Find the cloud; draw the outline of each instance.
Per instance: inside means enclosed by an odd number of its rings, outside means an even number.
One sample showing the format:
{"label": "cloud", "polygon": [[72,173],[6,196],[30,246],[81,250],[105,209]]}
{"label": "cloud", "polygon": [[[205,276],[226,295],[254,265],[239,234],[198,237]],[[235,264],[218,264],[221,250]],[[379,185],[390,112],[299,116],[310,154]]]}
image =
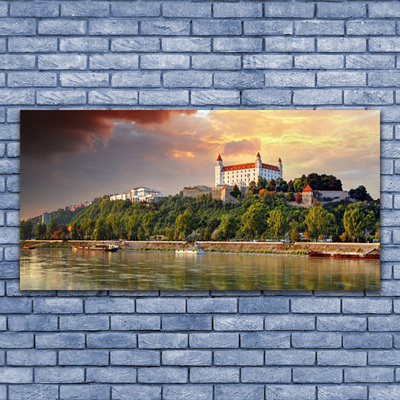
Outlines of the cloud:
{"label": "cloud", "polygon": [[260,140],[258,139],[248,140],[250,139],[244,139],[242,140],[227,142],[224,146],[223,154],[229,156],[233,156],[251,153],[252,151],[254,154],[254,158],[257,153],[260,149]]}
{"label": "cloud", "polygon": [[21,115],[21,153],[26,157],[56,161],[62,154],[79,154],[94,147],[96,143],[106,144],[112,135],[114,122],[119,121],[149,127],[165,123],[175,115],[188,114],[194,114],[196,110],[68,110],[22,110]]}

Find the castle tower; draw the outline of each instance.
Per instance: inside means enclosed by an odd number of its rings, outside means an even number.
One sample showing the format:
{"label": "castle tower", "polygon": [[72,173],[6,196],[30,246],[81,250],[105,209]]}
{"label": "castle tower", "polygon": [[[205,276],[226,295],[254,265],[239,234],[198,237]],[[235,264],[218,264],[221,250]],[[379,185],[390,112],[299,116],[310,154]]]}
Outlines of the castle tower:
{"label": "castle tower", "polygon": [[261,176],[262,162],[261,157],[259,151],[256,156],[255,167],[255,174],[256,179],[255,181],[257,185],[257,183],[258,177]]}
{"label": "castle tower", "polygon": [[223,184],[222,179],[223,162],[221,157],[219,154],[217,160],[217,163],[215,167],[215,186],[221,185]]}
{"label": "castle tower", "polygon": [[280,176],[283,180],[283,166],[281,158],[279,158],[278,163],[278,167],[280,172]]}

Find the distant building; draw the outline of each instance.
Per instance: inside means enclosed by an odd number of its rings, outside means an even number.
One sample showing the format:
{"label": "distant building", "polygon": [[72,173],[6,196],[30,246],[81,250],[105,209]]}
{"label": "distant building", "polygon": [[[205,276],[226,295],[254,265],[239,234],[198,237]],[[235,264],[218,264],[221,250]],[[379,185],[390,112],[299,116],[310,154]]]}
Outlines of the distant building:
{"label": "distant building", "polygon": [[51,214],[46,211],[46,212],[42,214],[42,224],[45,224],[46,226],[50,224],[52,219],[51,216]]}
{"label": "distant building", "polygon": [[250,186],[250,182],[254,182],[257,184],[258,177],[265,178],[269,183],[272,179],[276,180],[283,177],[283,165],[281,159],[278,160],[278,165],[274,165],[262,163],[260,153],[257,153],[255,162],[228,166],[224,166],[220,155],[218,155],[217,164],[215,167],[215,187],[227,185],[233,186],[236,185],[240,188]]}
{"label": "distant building", "polygon": [[324,204],[346,200],[350,199],[350,195],[349,195],[348,191],[326,191],[322,190],[314,191],[309,184],[302,190],[302,204],[305,205],[310,206],[314,204],[314,199],[320,204]]}
{"label": "distant building", "polygon": [[182,197],[198,197],[204,195],[211,195],[212,199],[217,200],[222,200],[224,203],[229,202],[235,203],[238,200],[229,194],[233,190],[233,186],[225,185],[223,186],[215,187],[213,188],[205,186],[185,187],[181,193]]}
{"label": "distant building", "polygon": [[138,187],[132,189],[129,191],[118,194],[110,195],[110,201],[123,200],[129,200],[133,203],[144,202],[150,203],[151,202],[155,202],[162,198],[163,194],[158,190],[145,187]]}

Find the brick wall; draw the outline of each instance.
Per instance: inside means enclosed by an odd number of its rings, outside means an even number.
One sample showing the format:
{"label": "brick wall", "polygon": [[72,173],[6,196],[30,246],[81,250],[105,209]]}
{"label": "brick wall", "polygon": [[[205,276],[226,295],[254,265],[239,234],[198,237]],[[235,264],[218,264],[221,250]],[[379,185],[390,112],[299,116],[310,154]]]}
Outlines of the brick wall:
{"label": "brick wall", "polygon": [[[358,399],[383,400],[400,398],[400,254],[400,193],[400,111],[399,32],[400,3],[396,1],[233,1],[57,1],[0,1],[0,210],[0,399],[239,399]],[[378,292],[155,292],[20,292],[18,276],[19,109],[24,108],[165,108],[365,108],[382,110],[381,142],[382,206],[382,290]]]}

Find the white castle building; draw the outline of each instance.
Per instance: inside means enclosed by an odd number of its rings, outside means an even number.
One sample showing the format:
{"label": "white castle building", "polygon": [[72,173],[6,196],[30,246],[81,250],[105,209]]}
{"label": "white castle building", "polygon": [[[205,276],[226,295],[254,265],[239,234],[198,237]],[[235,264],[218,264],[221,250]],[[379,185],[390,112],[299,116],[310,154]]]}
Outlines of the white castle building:
{"label": "white castle building", "polygon": [[283,177],[283,167],[281,159],[279,157],[278,166],[262,163],[261,157],[259,153],[257,154],[255,162],[228,166],[224,166],[221,156],[218,154],[217,163],[215,167],[215,186],[228,185],[232,186],[236,184],[239,188],[244,187],[248,187],[252,181],[257,182],[259,176],[269,181],[272,179],[276,180]]}
{"label": "white castle building", "polygon": [[129,200],[134,203],[139,202],[154,202],[159,200],[163,195],[160,190],[143,187],[138,187],[132,189],[129,191],[119,194],[110,195],[110,201],[123,200]]}

